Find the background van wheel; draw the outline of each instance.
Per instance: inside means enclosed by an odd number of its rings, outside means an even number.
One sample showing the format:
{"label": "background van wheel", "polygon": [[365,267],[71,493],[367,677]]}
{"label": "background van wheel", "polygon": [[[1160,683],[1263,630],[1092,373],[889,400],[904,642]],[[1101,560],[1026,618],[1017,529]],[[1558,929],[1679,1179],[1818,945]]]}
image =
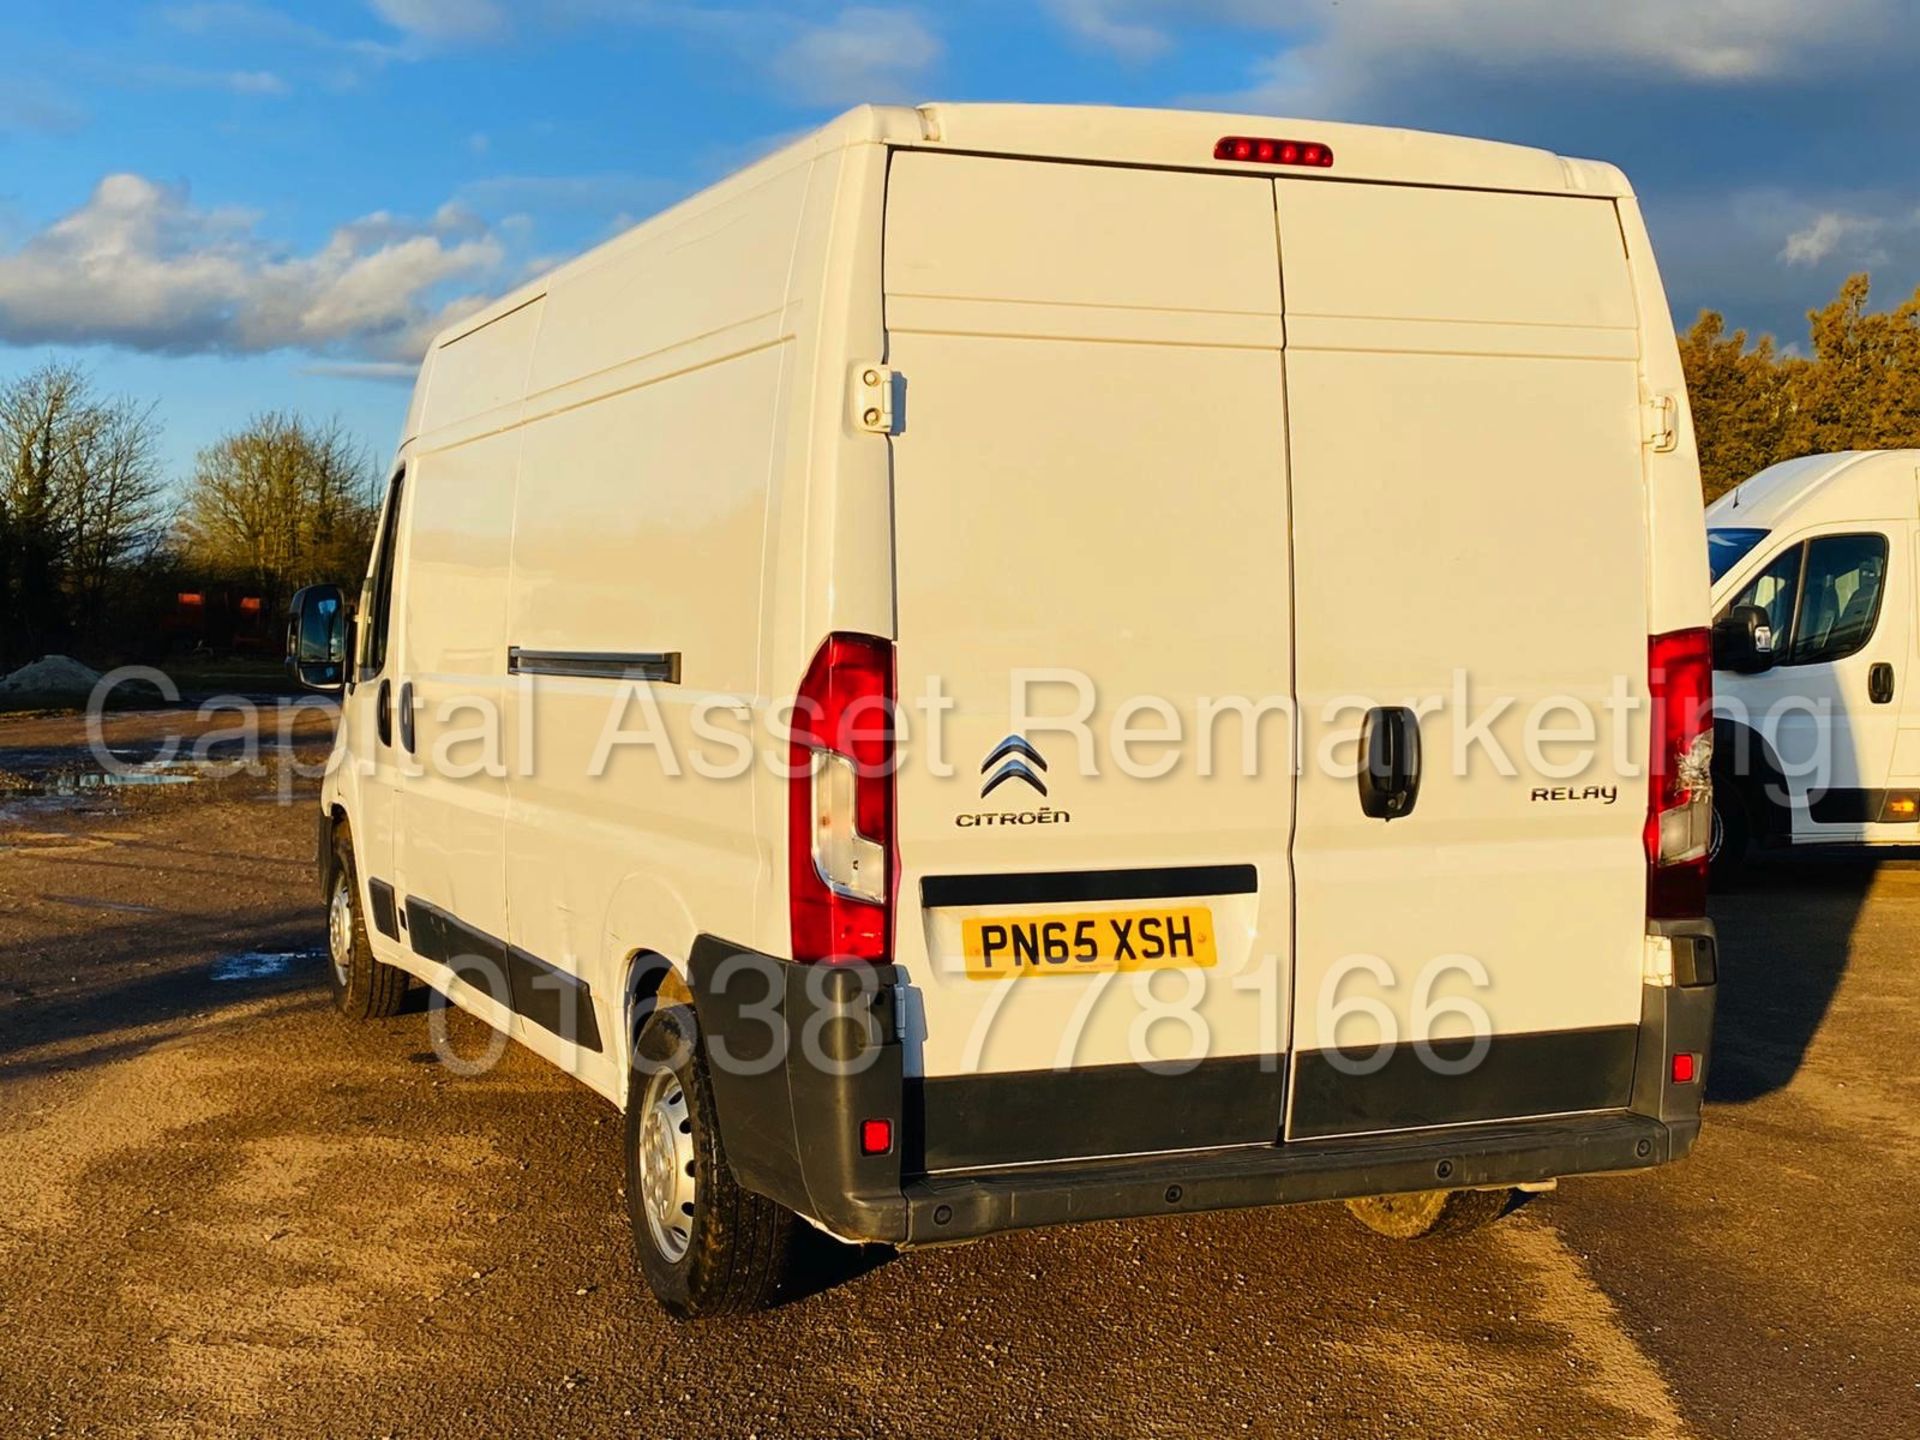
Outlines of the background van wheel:
{"label": "background van wheel", "polygon": [[1745,874],[1753,836],[1753,826],[1747,804],[1738,790],[1716,778],[1712,794],[1712,812],[1708,855],[1711,881],[1718,887],[1736,885]]}
{"label": "background van wheel", "polygon": [[678,1006],[655,1010],[639,1037],[630,1083],[626,1123],[627,1202],[637,1257],[651,1289],[665,1309],[679,1320],[752,1312],[770,1305],[789,1272],[797,1217],[776,1203],[740,1187],[728,1165],[718,1129],[703,1047],[697,1043],[690,1011]]}
{"label": "background van wheel", "polygon": [[329,982],[335,1007],[341,1014],[354,1019],[386,1018],[399,1013],[408,989],[407,973],[374,958],[366,934],[350,831],[342,824],[334,834],[334,875],[328,905]]}
{"label": "background van wheel", "polygon": [[1516,1207],[1523,1195],[1515,1190],[1499,1189],[1495,1190],[1438,1190],[1399,1195],[1365,1197],[1346,1201],[1349,1212],[1370,1230],[1392,1239],[1403,1240],[1434,1238],[1460,1234],[1486,1226]]}

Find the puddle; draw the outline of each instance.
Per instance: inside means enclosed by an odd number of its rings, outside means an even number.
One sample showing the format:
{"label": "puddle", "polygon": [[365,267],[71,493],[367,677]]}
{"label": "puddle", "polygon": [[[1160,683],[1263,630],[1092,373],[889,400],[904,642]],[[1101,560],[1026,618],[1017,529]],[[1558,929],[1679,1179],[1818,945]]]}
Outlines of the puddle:
{"label": "puddle", "polygon": [[79,797],[118,789],[192,784],[208,778],[205,768],[191,765],[149,763],[130,768],[118,774],[101,771],[62,771],[45,776],[33,787],[39,794],[56,798]]}
{"label": "puddle", "polygon": [[323,958],[324,952],[316,949],[290,952],[252,951],[225,956],[214,962],[210,977],[217,982],[242,982],[276,978],[286,975],[297,966]]}
{"label": "puddle", "polygon": [[26,821],[50,815],[90,809],[120,793],[187,786],[233,774],[232,765],[189,762],[145,762],[114,773],[96,769],[66,768],[25,775],[0,772],[0,821]]}

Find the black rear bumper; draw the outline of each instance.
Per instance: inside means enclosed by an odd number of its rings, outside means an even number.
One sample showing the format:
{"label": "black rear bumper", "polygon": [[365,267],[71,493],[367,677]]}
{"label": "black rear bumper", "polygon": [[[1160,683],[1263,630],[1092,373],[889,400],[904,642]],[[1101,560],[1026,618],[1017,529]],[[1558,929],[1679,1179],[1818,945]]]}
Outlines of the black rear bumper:
{"label": "black rear bumper", "polygon": [[[1075,1159],[918,1175],[911,1085],[904,1079],[893,967],[800,967],[703,936],[691,957],[689,979],[708,1056],[724,1147],[739,1180],[846,1239],[914,1246],[955,1242],[1003,1231],[1090,1220],[1317,1201],[1435,1189],[1530,1185],[1574,1175],[1644,1169],[1686,1156],[1697,1135],[1715,992],[1710,976],[1687,971],[1691,983],[1645,986],[1631,1074],[1621,1076],[1623,1108],[1352,1135],[1177,1150],[1126,1158]],[[896,1142],[885,1155],[862,1154],[858,1134],[869,1118],[891,1121]],[[1699,1077],[1689,1085],[1671,1083],[1670,1055],[1681,1050],[1700,1057]],[[1682,931],[1711,958],[1712,929],[1703,922]]]}
{"label": "black rear bumper", "polygon": [[1640,1169],[1674,1158],[1676,1137],[1667,1124],[1629,1112],[1337,1140],[1321,1140],[1117,1160],[1047,1165],[965,1176],[934,1176],[906,1184],[907,1220],[903,1244],[928,1244],[1060,1223],[1318,1201],[1428,1190],[1534,1184],[1570,1175]]}

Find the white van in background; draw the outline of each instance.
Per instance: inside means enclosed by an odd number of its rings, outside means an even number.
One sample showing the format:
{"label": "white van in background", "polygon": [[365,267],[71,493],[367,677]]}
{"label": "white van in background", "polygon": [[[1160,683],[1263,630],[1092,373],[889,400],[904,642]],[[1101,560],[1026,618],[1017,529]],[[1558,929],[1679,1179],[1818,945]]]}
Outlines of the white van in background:
{"label": "white van in background", "polygon": [[777,1293],[796,1215],[841,1239],[920,1247],[1065,1221],[1340,1198],[1387,1234],[1433,1234],[1500,1214],[1517,1188],[1677,1159],[1695,1140],[1715,987],[1714,933],[1704,918],[1708,656],[1699,476],[1671,318],[1636,202],[1617,169],[1507,145],[1344,125],[1131,110],[945,105],[858,111],[449,329],[425,359],[350,639],[337,589],[301,597],[295,661],[314,684],[345,680],[343,719],[319,828],[339,1008],[388,1015],[416,976],[625,1107],[631,1224],[646,1276],[675,1315],[746,1309]]}
{"label": "white van in background", "polygon": [[1715,873],[1731,877],[1755,847],[1920,843],[1920,628],[1916,628],[1915,547],[1920,541],[1920,449],[1811,456],[1772,466],[1714,502],[1707,512],[1717,670],[1713,848]]}

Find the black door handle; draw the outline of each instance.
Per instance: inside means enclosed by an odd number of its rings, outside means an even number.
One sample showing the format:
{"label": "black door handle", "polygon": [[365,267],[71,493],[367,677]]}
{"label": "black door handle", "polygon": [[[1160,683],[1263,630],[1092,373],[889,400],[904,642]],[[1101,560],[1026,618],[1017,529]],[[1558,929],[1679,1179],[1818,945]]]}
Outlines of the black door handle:
{"label": "black door handle", "polygon": [[1870,667],[1868,678],[1869,699],[1875,704],[1886,704],[1891,702],[1895,693],[1895,676],[1892,664],[1885,662],[1877,662]]}
{"label": "black door handle", "polygon": [[399,700],[399,725],[402,744],[410,755],[415,752],[415,721],[414,688],[411,681],[402,684]]}
{"label": "black door handle", "polygon": [[1421,750],[1418,717],[1406,707],[1377,707],[1366,714],[1360,733],[1359,793],[1362,810],[1368,817],[1391,821],[1411,814],[1417,802],[1421,778]]}
{"label": "black door handle", "polygon": [[390,748],[393,742],[391,681],[382,678],[376,696],[376,724],[379,743]]}

